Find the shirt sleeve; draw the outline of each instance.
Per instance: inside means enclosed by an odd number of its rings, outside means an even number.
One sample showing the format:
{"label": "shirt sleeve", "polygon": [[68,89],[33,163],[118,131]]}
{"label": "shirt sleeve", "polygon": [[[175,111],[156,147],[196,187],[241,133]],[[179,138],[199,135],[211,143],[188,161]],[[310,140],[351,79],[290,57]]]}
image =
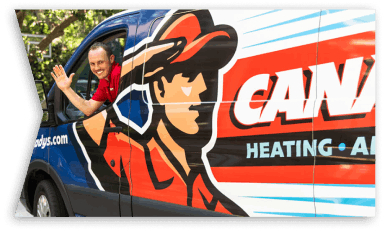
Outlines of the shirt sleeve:
{"label": "shirt sleeve", "polygon": [[96,91],[93,95],[91,99],[95,100],[96,101],[103,102],[107,100],[107,98],[106,91],[104,86],[100,86],[100,84]]}

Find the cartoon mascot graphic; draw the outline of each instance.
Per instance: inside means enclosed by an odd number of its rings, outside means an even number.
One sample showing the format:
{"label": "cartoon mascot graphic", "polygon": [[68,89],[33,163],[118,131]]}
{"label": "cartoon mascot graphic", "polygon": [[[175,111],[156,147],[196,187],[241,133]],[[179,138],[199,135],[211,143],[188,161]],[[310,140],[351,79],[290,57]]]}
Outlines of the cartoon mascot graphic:
{"label": "cartoon mascot graphic", "polygon": [[[102,189],[113,192],[119,192],[115,185],[119,184],[117,176],[127,179],[130,188],[125,193],[130,195],[235,215],[248,216],[241,208],[223,194],[214,186],[209,178],[202,160],[202,149],[209,141],[212,135],[212,113],[217,100],[218,82],[218,70],[225,66],[232,58],[237,48],[237,35],[235,30],[227,25],[214,25],[210,12],[198,10],[180,14],[177,12],[167,19],[156,29],[149,42],[139,43],[138,49],[124,57],[120,82],[120,90],[120,94],[111,107],[77,125],[76,129],[90,159],[90,168]],[[115,184],[102,182],[110,182],[115,179]]]}

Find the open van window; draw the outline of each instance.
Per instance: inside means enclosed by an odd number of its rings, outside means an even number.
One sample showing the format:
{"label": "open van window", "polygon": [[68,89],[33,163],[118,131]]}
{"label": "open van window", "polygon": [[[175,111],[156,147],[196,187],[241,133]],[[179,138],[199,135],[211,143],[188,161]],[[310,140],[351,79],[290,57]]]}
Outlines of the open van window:
{"label": "open van window", "polygon": [[[91,72],[88,57],[88,53],[89,49],[86,49],[79,59],[76,64],[69,73],[75,73],[72,82],[71,87],[78,95],[87,100],[91,99],[93,95],[96,91],[98,87],[99,83],[99,79]],[[122,62],[123,55],[126,37],[126,31],[120,32],[110,35],[106,38],[105,36],[98,40],[111,48],[112,52],[115,57],[115,62],[121,66]],[[64,110],[67,117],[71,120],[76,120],[84,118],[84,113],[77,108],[65,97],[64,102]],[[95,113],[99,112],[112,103],[107,100]]]}

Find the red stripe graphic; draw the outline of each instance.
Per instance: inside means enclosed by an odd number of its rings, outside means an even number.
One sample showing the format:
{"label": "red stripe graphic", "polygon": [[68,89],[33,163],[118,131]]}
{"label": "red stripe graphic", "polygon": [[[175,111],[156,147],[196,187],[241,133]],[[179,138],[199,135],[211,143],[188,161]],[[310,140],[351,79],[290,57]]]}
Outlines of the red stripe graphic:
{"label": "red stripe graphic", "polygon": [[318,184],[375,184],[375,164],[364,164],[360,165],[320,165],[316,166],[315,171],[315,183]]}
{"label": "red stripe graphic", "polygon": [[[236,94],[246,81],[252,77],[261,74],[268,74],[271,76],[275,76],[277,72],[285,71],[300,68],[304,71],[309,69],[308,67],[316,64],[316,58],[318,55],[318,65],[333,62],[337,69],[349,59],[361,57],[365,60],[371,59],[375,52],[375,32],[372,31],[319,42],[319,52],[317,56],[317,43],[310,44],[255,56],[237,60],[236,64],[224,75],[223,82],[223,96],[222,100],[227,102],[221,104],[219,109],[217,126],[218,128],[217,137],[232,137],[295,132],[302,132],[316,130],[327,130],[351,128],[375,127],[375,107],[362,118],[347,118],[334,121],[327,121],[323,118],[322,111],[314,120],[314,128],[311,122],[282,124],[282,120],[279,116],[267,126],[249,127],[245,129],[241,129],[237,127],[231,119],[231,103],[227,103],[234,101]],[[260,95],[256,95],[251,99],[260,101],[250,103],[250,108],[256,108],[262,106],[264,100],[266,100],[271,90],[272,82],[270,79],[267,91]],[[360,75],[359,83],[363,78],[364,74],[367,69],[367,65],[363,64]],[[304,87],[306,78],[303,74]]]}
{"label": "red stripe graphic", "polygon": [[[313,183],[313,165],[307,165],[305,166],[255,166],[233,167],[211,167],[214,176],[218,182],[249,183]],[[375,184],[375,164],[363,164],[361,165],[317,165],[315,171],[315,184]]]}

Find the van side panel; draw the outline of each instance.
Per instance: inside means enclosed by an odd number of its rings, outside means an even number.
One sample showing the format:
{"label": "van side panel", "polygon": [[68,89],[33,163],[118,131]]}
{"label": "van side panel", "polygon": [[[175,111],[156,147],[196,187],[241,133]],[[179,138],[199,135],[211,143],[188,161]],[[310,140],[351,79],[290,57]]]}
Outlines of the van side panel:
{"label": "van side panel", "polygon": [[38,132],[33,151],[30,162],[31,162],[36,159],[40,159],[46,161],[44,162],[48,162],[49,151],[49,147],[52,145],[52,141],[50,135],[50,127],[41,127]]}
{"label": "van side panel", "polygon": [[[235,11],[212,10],[200,26],[208,26],[199,32],[202,36],[218,23],[223,28],[229,24],[237,33],[236,52],[228,63],[218,70],[218,82],[212,76],[207,80],[203,77],[207,87],[206,91],[217,96],[217,100],[204,102],[205,110],[198,111],[199,129],[205,128],[209,138],[201,148],[195,148],[206,141],[206,137],[202,135],[197,139],[177,130],[169,134],[181,148],[188,145],[186,159],[192,173],[204,165],[204,169],[197,172],[211,181],[210,189],[216,189],[250,216],[334,216],[369,215],[373,210],[369,208],[355,212],[343,210],[321,209],[325,203],[331,204],[327,194],[318,199],[315,188],[329,179],[328,187],[334,184],[348,186],[365,184],[372,188],[374,184],[374,138],[374,82],[374,12],[354,10],[283,10]],[[172,114],[181,113],[186,102],[173,101],[180,107],[162,117],[167,105],[158,101],[159,96],[151,92],[153,112],[152,124],[146,134],[145,138],[153,137],[156,148],[150,147],[151,140],[140,144],[142,133],[131,132],[129,137],[140,143],[136,147],[146,154],[140,169],[134,162],[140,160],[132,155],[132,173],[150,177],[154,185],[164,193],[163,200],[173,194],[169,202],[184,204],[177,201],[182,194],[171,193],[171,188],[184,173],[182,161],[158,139],[162,134],[155,118],[160,118],[169,127],[172,123]],[[181,22],[199,20],[200,11],[182,12],[173,10],[174,16],[166,15],[154,30],[150,30],[154,35],[142,41],[149,43],[159,38],[166,39]],[[356,151],[355,155],[364,155],[364,160],[342,156],[333,142],[344,140],[348,150]],[[141,185],[145,180],[135,183],[133,174],[133,195],[149,198],[157,194]],[[171,162],[179,176],[173,177],[167,173],[165,165],[161,167],[162,159]],[[203,66],[203,60],[188,63],[199,71]],[[369,198],[368,207],[372,205],[372,189],[367,189],[365,196]],[[149,91],[152,91],[151,80],[143,77],[143,83],[149,83]],[[209,53],[209,57],[225,48],[218,45],[215,52]],[[190,33],[194,33],[195,27],[188,26]],[[186,95],[190,94],[187,88],[182,88]],[[347,203],[360,203],[356,200]],[[188,42],[189,34],[185,33]],[[203,101],[203,93],[199,100]],[[178,192],[184,192],[181,187]],[[164,189],[169,189],[168,195]]]}
{"label": "van side panel", "polygon": [[89,188],[93,188],[97,189],[95,182],[92,177],[88,171],[88,163],[83,153],[78,141],[76,137],[78,135],[73,132],[73,124],[67,124],[52,128],[52,141],[53,145],[50,148],[50,159],[49,163],[55,170],[58,173],[64,184],[71,184]]}
{"label": "van side panel", "polygon": [[[167,15],[151,33],[165,33],[184,20],[201,20],[202,34],[206,33],[218,23],[224,28],[228,24],[236,31],[237,39],[236,51],[230,61],[214,76],[212,72],[201,72],[207,90],[200,94],[201,108],[195,106],[194,110],[198,111],[199,136],[192,136],[172,127],[172,119],[180,110],[180,117],[188,117],[182,113],[185,102],[175,101],[179,108],[164,114],[164,106],[155,101],[156,95],[151,92],[153,112],[151,125],[143,136],[135,131],[130,132],[130,138],[139,143],[132,152],[131,168],[133,183],[133,196],[156,199],[161,195],[160,200],[178,204],[214,210],[218,207],[223,213],[250,216],[278,215],[282,212],[291,212],[291,216],[315,216],[313,196],[313,175],[315,148],[312,138],[312,123],[314,99],[309,97],[309,91],[316,88],[316,83],[311,81],[314,74],[307,67],[316,63],[318,34],[320,11],[220,11],[200,11],[184,12],[174,11],[174,16]],[[187,168],[182,159],[173,155],[175,150],[169,149],[160,137],[158,121],[164,121],[173,140],[185,150]],[[207,58],[229,48],[218,43]],[[204,66],[201,60],[188,64],[198,70]],[[287,36],[298,23],[302,26],[291,36]],[[160,38],[155,34],[146,39],[148,43]],[[259,108],[263,108],[263,114],[257,117],[255,112]],[[190,189],[194,185],[206,186],[198,190]],[[149,91],[152,91],[151,82],[148,77]],[[194,32],[195,28],[188,25],[189,30]],[[292,200],[282,200],[286,197],[292,197]],[[186,190],[182,185],[183,181],[187,185]],[[314,32],[301,34],[307,30]],[[265,210],[267,203],[271,209]],[[154,184],[147,183],[148,178]],[[173,176],[172,171],[179,174]],[[213,195],[207,196],[207,191]],[[211,16],[214,23],[210,22]]]}
{"label": "van side panel", "polygon": [[326,14],[322,11],[319,38],[319,50],[317,70],[317,97],[315,105],[314,128],[314,137],[317,141],[318,149],[317,153],[314,179],[316,215],[321,217],[330,216],[375,216],[375,210],[375,86],[375,10],[347,10],[334,15]]}
{"label": "van side panel", "polygon": [[[102,179],[94,178],[94,172],[92,171],[90,157],[81,144],[76,129],[74,129],[76,123],[74,124],[70,124],[62,125],[52,129],[52,136],[53,144],[50,148],[50,164],[61,179],[65,187],[72,206],[73,212],[80,215],[87,216],[119,216],[119,203],[118,205],[119,195],[115,193],[106,192],[100,188],[101,182],[114,186],[118,190],[119,179],[115,176],[117,184],[112,184],[111,178],[107,181]],[[101,163],[93,161],[92,165],[96,165]],[[96,208],[104,207],[104,209],[96,209]]]}
{"label": "van side panel", "polygon": [[[128,147],[126,152],[125,150],[125,157],[129,158],[126,165],[122,164],[120,179],[120,190],[119,188],[120,198],[119,202],[120,204],[120,216],[126,217],[125,216],[132,217],[132,202],[131,195],[132,183],[130,177],[125,173],[125,169],[126,170],[130,171],[130,155]],[[136,39],[136,35],[138,23],[141,14],[130,15],[127,22],[129,27],[126,44],[124,51],[124,55],[127,51],[135,49]],[[120,86],[125,89],[125,91],[129,90],[131,85],[133,76],[131,75],[126,78],[120,78]],[[127,105],[123,105],[124,109],[129,110],[130,106],[130,103],[127,103]],[[119,91],[122,96],[124,94],[122,90]],[[128,133],[126,137],[129,141]],[[125,124],[124,126],[128,128]]]}
{"label": "van side panel", "polygon": [[227,11],[234,17],[225,19],[223,11],[211,11],[216,22],[231,21],[239,36],[239,44],[235,56],[229,65],[222,70],[223,77],[218,89],[222,99],[217,112],[217,139],[212,148],[207,154],[213,176],[217,181],[216,186],[247,212],[249,216],[315,216],[315,209],[313,201],[313,174],[315,149],[312,138],[312,123],[314,99],[309,93],[316,85],[312,78],[317,74],[309,70],[308,66],[316,64],[317,52],[318,30],[320,18],[320,10],[260,10],[256,11]]}

